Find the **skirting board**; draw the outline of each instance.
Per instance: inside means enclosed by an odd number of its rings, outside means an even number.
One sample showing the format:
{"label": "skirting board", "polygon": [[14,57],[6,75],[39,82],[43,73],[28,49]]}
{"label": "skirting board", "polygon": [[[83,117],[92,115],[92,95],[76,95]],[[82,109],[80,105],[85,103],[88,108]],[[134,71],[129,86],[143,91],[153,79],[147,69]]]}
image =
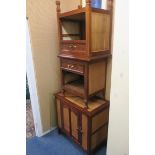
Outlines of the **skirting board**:
{"label": "skirting board", "polygon": [[58,127],[52,127],[52,128],[46,131],[39,136],[40,137],[44,136],[45,135],[56,129]]}

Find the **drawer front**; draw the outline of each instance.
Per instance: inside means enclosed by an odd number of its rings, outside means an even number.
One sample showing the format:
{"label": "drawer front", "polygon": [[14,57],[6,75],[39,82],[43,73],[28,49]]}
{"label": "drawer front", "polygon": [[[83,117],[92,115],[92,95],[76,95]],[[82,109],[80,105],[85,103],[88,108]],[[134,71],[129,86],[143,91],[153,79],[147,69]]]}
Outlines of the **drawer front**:
{"label": "drawer front", "polygon": [[69,62],[62,62],[61,64],[61,68],[66,70],[71,71],[82,74],[84,74],[84,65],[80,64],[77,64]]}
{"label": "drawer front", "polygon": [[61,47],[62,51],[66,52],[70,52],[81,51],[86,51],[86,47],[85,44],[75,43],[62,43]]}

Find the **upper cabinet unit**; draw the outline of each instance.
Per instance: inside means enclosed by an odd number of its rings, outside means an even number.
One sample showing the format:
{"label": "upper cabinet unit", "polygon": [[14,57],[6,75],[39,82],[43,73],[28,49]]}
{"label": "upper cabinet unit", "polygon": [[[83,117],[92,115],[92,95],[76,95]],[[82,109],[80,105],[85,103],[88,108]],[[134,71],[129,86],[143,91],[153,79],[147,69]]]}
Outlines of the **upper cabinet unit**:
{"label": "upper cabinet unit", "polygon": [[111,16],[112,18],[111,10],[107,10],[94,8],[91,7],[91,0],[87,0],[86,3],[86,7],[83,7],[79,6],[78,9],[73,10],[68,12],[61,13],[60,5],[60,1],[56,1],[57,7],[58,26],[59,34],[60,52],[59,56],[61,57],[72,58],[89,61],[93,59],[106,57],[110,55],[111,51]]}

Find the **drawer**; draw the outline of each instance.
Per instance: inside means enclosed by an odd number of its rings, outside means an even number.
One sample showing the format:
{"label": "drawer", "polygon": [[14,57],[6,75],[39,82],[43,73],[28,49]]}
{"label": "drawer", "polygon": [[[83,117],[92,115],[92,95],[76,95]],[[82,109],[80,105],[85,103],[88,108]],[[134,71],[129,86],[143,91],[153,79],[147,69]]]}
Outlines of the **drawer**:
{"label": "drawer", "polygon": [[78,73],[83,74],[84,74],[84,65],[80,64],[76,64],[71,62],[63,62],[62,60],[61,64],[61,68],[66,70]]}
{"label": "drawer", "polygon": [[86,51],[86,47],[85,43],[76,43],[72,42],[74,43],[62,43],[61,46],[61,50],[65,52],[74,52],[78,51],[83,52],[81,51]]}

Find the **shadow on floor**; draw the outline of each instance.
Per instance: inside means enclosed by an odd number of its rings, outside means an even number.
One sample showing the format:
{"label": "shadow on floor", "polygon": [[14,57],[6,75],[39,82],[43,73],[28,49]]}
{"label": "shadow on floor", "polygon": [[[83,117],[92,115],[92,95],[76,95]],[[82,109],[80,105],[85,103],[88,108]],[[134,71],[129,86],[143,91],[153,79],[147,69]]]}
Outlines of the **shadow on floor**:
{"label": "shadow on floor", "polygon": [[[39,137],[34,137],[28,140],[27,139],[26,146],[26,155],[85,155],[85,154],[82,149],[71,141],[70,139],[63,135],[58,134],[57,130],[55,130],[50,133],[42,137],[38,138]],[[106,147],[104,146],[100,148],[94,155],[106,155]]]}

